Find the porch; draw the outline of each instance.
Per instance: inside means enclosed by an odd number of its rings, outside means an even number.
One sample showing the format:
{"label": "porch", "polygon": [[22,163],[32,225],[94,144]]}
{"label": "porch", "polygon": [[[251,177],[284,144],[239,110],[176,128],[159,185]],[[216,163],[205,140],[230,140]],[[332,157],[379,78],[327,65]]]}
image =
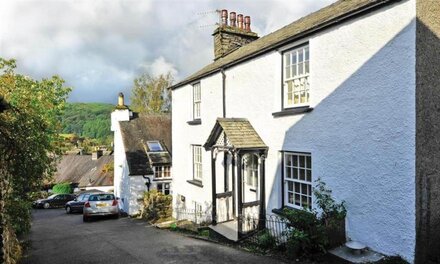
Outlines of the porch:
{"label": "porch", "polygon": [[237,241],[252,232],[265,227],[265,159],[268,149],[250,123],[247,119],[227,118],[219,118],[216,123],[204,147],[211,152],[212,205],[212,224],[209,228],[228,239],[233,241]]}

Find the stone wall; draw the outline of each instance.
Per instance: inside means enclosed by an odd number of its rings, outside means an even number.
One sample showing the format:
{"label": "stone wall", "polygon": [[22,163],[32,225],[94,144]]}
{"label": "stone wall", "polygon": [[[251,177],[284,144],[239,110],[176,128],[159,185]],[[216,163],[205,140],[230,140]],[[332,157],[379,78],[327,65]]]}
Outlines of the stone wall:
{"label": "stone wall", "polygon": [[247,44],[259,38],[256,33],[252,32],[247,32],[241,29],[234,27],[227,26],[223,26],[216,29],[213,34],[214,38],[214,50],[215,60],[225,56],[238,48]]}

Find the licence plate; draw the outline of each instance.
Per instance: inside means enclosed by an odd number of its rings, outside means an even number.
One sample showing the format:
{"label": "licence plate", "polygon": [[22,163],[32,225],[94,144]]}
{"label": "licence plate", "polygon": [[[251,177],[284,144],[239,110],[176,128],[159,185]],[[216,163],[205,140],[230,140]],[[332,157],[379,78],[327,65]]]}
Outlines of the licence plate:
{"label": "licence plate", "polygon": [[97,207],[107,207],[107,204],[105,203],[97,203]]}

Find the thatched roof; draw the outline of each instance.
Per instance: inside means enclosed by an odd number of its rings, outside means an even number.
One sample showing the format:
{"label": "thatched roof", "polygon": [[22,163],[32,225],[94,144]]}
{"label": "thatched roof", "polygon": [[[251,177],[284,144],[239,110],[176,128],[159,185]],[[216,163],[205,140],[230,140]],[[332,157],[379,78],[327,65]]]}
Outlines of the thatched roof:
{"label": "thatched roof", "polygon": [[340,0],[332,4],[306,16],[276,31],[245,45],[224,57],[219,59],[203,68],[197,72],[169,88],[173,89],[177,88],[219,71],[223,68],[227,68],[257,56],[273,50],[288,43],[298,40],[333,25],[341,23],[361,13],[369,12],[386,4],[401,1],[399,0]]}
{"label": "thatched roof", "polygon": [[96,160],[92,160],[92,155],[64,155],[57,167],[57,171],[54,177],[55,183],[65,182],[78,183],[78,187],[103,186],[109,186],[113,185],[114,174],[113,170],[108,171],[109,167],[113,168],[114,159],[113,155],[107,156],[102,156]]}
{"label": "thatched roof", "polygon": [[[128,121],[120,121],[121,132],[125,149],[127,161],[129,168],[129,175],[144,175],[153,174],[152,166],[156,164],[171,164],[171,120],[169,116],[163,115],[150,115],[148,116],[140,116]],[[147,141],[159,141],[164,148],[164,152],[158,153],[150,153],[147,146]]]}

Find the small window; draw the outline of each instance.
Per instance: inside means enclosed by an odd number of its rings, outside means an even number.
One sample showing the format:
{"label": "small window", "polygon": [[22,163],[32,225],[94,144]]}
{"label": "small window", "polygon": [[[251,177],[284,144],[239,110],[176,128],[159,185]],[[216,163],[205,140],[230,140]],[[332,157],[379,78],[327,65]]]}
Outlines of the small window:
{"label": "small window", "polygon": [[256,155],[252,154],[245,154],[243,158],[243,169],[245,177],[246,184],[250,187],[254,188],[255,190],[258,186],[258,158]]}
{"label": "small window", "polygon": [[289,152],[284,152],[284,200],[286,205],[296,208],[305,208],[312,209],[312,163],[310,154],[299,153]]}
{"label": "small window", "polygon": [[156,166],[155,168],[154,166],[155,176],[157,178],[170,178],[171,176],[170,166]]}
{"label": "small window", "polygon": [[193,85],[193,105],[192,114],[193,120],[197,120],[201,118],[201,87],[200,83],[197,83]]}
{"label": "small window", "polygon": [[286,108],[300,106],[304,106],[309,104],[310,94],[309,83],[310,61],[309,63],[310,56],[309,45],[305,45],[286,52],[282,55],[284,56],[283,63],[283,98],[284,96],[283,107]]}
{"label": "small window", "polygon": [[150,152],[158,152],[163,151],[163,148],[159,141],[148,141],[147,144]]}
{"label": "small window", "polygon": [[170,183],[158,183],[157,186],[157,190],[165,195],[169,195],[170,193]]}
{"label": "small window", "polygon": [[198,181],[202,181],[203,178],[202,173],[202,147],[199,145],[192,145],[192,149],[193,165],[193,179]]}

